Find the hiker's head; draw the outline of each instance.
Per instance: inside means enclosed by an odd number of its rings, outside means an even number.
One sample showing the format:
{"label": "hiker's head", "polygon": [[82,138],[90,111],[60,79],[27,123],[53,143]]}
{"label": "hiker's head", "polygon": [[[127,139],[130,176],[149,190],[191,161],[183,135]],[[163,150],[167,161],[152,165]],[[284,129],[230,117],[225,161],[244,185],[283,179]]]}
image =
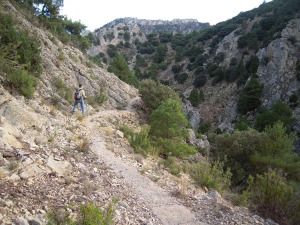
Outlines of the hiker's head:
{"label": "hiker's head", "polygon": [[79,84],[79,88],[82,88],[84,86],[81,84]]}

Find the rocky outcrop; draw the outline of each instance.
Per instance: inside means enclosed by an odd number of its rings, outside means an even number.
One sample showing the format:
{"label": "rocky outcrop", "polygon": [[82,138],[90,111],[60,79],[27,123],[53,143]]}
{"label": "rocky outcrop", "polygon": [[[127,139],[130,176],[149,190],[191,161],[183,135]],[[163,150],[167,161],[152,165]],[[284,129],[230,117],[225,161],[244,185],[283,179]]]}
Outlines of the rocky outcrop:
{"label": "rocky outcrop", "polygon": [[[299,59],[299,55],[300,45],[296,43],[300,43],[300,19],[296,19],[289,22],[287,27],[283,30],[281,34],[281,38],[275,40],[270,43],[267,47],[260,50],[257,55],[260,60],[260,65],[258,69],[258,73],[259,78],[264,86],[263,97],[263,105],[269,107],[273,105],[276,101],[281,100],[288,102],[290,96],[298,91],[300,85],[296,78],[295,68],[297,63]],[[291,38],[295,38],[295,43],[291,42]]]}
{"label": "rocky outcrop", "polygon": [[183,33],[189,33],[195,30],[198,30],[203,29],[209,27],[209,23],[201,23],[199,22],[195,19],[175,19],[171,21],[161,20],[149,20],[133,18],[127,17],[128,18],[123,18],[117,19],[107,24],[100,28],[98,29],[103,29],[120,26],[118,25],[129,26],[136,25],[140,27],[141,31],[145,33],[145,34],[154,33],[166,32],[171,33],[175,32],[176,33],[180,32]]}

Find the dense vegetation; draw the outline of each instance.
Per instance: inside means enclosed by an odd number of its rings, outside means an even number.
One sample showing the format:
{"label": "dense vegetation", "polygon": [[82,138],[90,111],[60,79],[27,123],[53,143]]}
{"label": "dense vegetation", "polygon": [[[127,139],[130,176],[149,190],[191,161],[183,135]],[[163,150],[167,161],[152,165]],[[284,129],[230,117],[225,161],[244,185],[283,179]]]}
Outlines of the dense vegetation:
{"label": "dense vegetation", "polygon": [[[256,54],[257,50],[267,45],[273,40],[279,37],[282,30],[292,18],[296,18],[300,6],[296,0],[273,0],[272,2],[264,3],[259,7],[248,12],[244,12],[229,20],[207,29],[186,34],[151,33],[147,37],[147,41],[143,43],[138,41],[134,42],[138,52],[136,59],[135,70],[136,77],[141,80],[140,93],[149,113],[149,126],[145,126],[140,133],[130,133],[132,147],[139,153],[146,154],[157,154],[164,158],[162,164],[166,166],[173,174],[177,175],[182,171],[190,173],[198,185],[216,189],[221,192],[230,189],[238,195],[232,201],[238,204],[247,206],[266,217],[270,217],[281,224],[298,224],[300,220],[299,210],[300,206],[300,161],[299,157],[294,151],[296,135],[290,131],[293,121],[291,107],[297,107],[298,98],[296,94],[290,97],[289,102],[277,102],[269,109],[261,107],[261,98],[264,88],[256,75],[259,65],[269,63],[267,58],[259,60]],[[177,110],[171,107],[174,98],[171,89],[158,83],[160,73],[165,72],[173,74],[174,79],[164,83],[169,85],[174,81],[180,85],[191,82],[194,86],[188,98],[194,107],[200,107],[205,95],[203,86],[216,85],[220,83],[236,83],[239,94],[237,104],[239,119],[234,121],[236,131],[222,134],[219,129],[214,133],[209,132],[214,129],[207,123],[202,123],[198,131],[208,133],[212,149],[206,163],[193,161],[189,155],[189,151],[172,139],[159,140],[167,137],[162,134],[170,135],[168,128],[177,123],[168,120],[170,115],[169,108],[176,115]],[[221,52],[216,53],[216,48],[221,40],[235,29],[234,36],[238,36],[238,49],[243,57],[231,58],[229,63],[224,63],[225,53]],[[169,123],[167,127],[159,126],[162,117]],[[249,26],[249,19],[254,21],[256,17],[262,17],[253,24]],[[209,52],[203,50],[205,45],[210,47]],[[296,69],[297,75],[300,67],[298,62]],[[186,139],[181,135],[181,144]],[[208,154],[202,150],[197,149],[200,153]],[[180,161],[173,156],[181,157]]]}
{"label": "dense vegetation", "polygon": [[60,9],[63,5],[63,0],[23,0],[21,1],[16,1],[15,4],[20,10],[24,12],[28,19],[35,23],[38,23],[45,28],[51,32],[57,37],[65,44],[71,44],[76,47],[80,49],[84,52],[91,47],[91,43],[97,44],[97,41],[93,35],[91,34],[87,36],[82,36],[82,34],[85,30],[86,26],[81,23],[77,21],[73,22],[73,21],[59,14]]}
{"label": "dense vegetation", "polygon": [[[184,83],[187,78],[181,78],[183,64],[184,61],[188,60],[187,67],[188,71],[187,75],[190,76],[190,72],[194,71],[196,76],[195,81],[197,87],[201,86],[201,83],[205,83],[205,74],[209,74],[213,79],[215,84],[224,80],[231,82],[237,81],[241,84],[245,84],[245,80],[252,74],[255,74],[258,66],[257,58],[254,57],[253,50],[256,51],[260,48],[265,46],[280,35],[281,30],[285,27],[288,21],[295,17],[300,8],[297,0],[275,0],[268,3],[264,3],[257,8],[250,11],[241,13],[237,16],[229,20],[220,23],[214,26],[187,34],[175,33],[177,34],[165,33],[151,33],[147,35],[147,41],[142,43],[136,39],[135,44],[139,55],[139,59],[145,62],[146,58],[149,63],[142,63],[138,62],[135,68],[135,72],[143,79],[147,78],[156,79],[159,71],[168,69],[168,62],[166,65],[167,53],[171,53],[174,57],[174,63],[172,70],[177,81],[178,78],[180,83]],[[240,35],[238,42],[238,47],[245,52],[243,53],[251,55],[251,60],[245,65],[238,61],[233,60],[228,68],[221,68],[217,65],[223,62],[225,56],[223,52],[219,52],[218,54],[214,54],[218,44],[223,38],[234,30],[238,30],[235,35]],[[253,25],[250,30],[246,32],[248,20],[252,20],[257,16],[262,18]],[[204,54],[203,45],[208,43],[210,49],[209,54]],[[158,69],[154,75],[150,72],[154,65],[157,65]],[[150,78],[149,74],[153,75]],[[171,47],[169,50],[167,46]]]}
{"label": "dense vegetation", "polygon": [[1,9],[0,14],[0,60],[0,75],[6,77],[7,81],[12,89],[16,89],[27,98],[32,98],[35,91],[36,82],[36,78],[40,76],[42,69],[40,53],[40,44],[39,40],[35,37],[30,35],[25,31],[21,31],[17,29],[16,24],[11,14],[6,14]]}
{"label": "dense vegetation", "polygon": [[[0,76],[6,77],[6,87],[10,87],[11,91],[17,90],[21,94],[28,98],[32,98],[34,94],[37,81],[42,72],[41,46],[40,41],[36,36],[21,28],[18,24],[20,23],[13,15],[5,12],[1,5],[0,10]],[[87,27],[79,22],[74,22],[58,14],[63,4],[63,0],[58,1],[46,0],[42,1],[32,0],[23,0],[21,1],[11,1],[23,14],[29,20],[34,24],[41,26],[47,29],[64,43],[71,44],[85,52],[91,45],[91,43],[98,44],[97,40],[93,34],[89,34],[87,37],[81,35],[85,29]],[[69,90],[65,93],[61,93],[66,100],[70,101],[70,95]],[[56,41],[54,37],[52,41]],[[51,99],[55,101],[55,97]]]}

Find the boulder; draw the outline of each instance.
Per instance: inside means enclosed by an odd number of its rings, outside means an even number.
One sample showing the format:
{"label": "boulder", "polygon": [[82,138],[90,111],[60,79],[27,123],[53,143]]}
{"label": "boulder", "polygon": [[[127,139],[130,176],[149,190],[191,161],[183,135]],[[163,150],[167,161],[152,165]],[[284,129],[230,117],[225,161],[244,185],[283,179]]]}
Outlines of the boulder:
{"label": "boulder", "polygon": [[45,171],[41,169],[41,168],[34,164],[30,164],[30,165],[22,169],[19,175],[21,179],[26,180],[39,174],[41,174]]}
{"label": "boulder", "polygon": [[47,165],[51,170],[55,172],[59,175],[63,176],[71,173],[72,167],[72,165],[67,161],[59,161],[55,160],[53,156],[51,156],[48,158]]}

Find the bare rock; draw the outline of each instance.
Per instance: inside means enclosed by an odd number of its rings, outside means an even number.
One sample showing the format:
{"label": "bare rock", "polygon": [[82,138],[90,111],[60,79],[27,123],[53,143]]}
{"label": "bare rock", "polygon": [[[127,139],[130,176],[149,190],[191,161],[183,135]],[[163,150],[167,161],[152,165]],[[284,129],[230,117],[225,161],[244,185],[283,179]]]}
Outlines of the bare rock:
{"label": "bare rock", "polygon": [[18,225],[29,225],[28,221],[26,221],[28,220],[22,217],[18,217],[15,221],[15,224]]}
{"label": "bare rock", "polygon": [[28,166],[23,169],[22,170],[19,176],[20,176],[21,179],[25,180],[35,176],[39,174],[41,174],[45,171],[41,169],[41,168],[34,164],[32,164]]}
{"label": "bare rock", "polygon": [[66,175],[70,174],[72,169],[72,165],[67,161],[59,161],[55,160],[53,156],[48,157],[47,166],[51,168],[52,170],[60,175]]}
{"label": "bare rock", "polygon": [[124,133],[118,130],[116,132],[117,137],[122,138],[124,138]]}

